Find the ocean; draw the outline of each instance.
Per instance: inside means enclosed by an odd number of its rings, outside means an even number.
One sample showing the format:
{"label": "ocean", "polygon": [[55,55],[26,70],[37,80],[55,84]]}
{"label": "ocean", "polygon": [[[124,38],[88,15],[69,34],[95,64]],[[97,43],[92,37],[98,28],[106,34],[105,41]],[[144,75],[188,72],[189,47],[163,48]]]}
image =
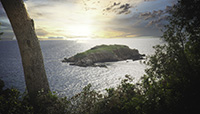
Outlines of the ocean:
{"label": "ocean", "polygon": [[[126,45],[132,48],[138,49],[141,54],[150,55],[154,53],[154,49],[152,47],[158,44],[163,44],[164,42],[159,38],[121,38],[117,39],[86,39],[80,40],[82,39],[76,40],[44,40],[39,42],[41,46],[44,60],[46,72],[50,86],[51,90],[56,92],[60,96],[66,96],[70,97],[81,91],[86,85],[91,84],[93,89],[104,92],[105,88],[115,87],[120,84],[121,80],[124,79],[127,74],[134,78],[134,82],[139,81],[140,77],[145,74],[144,70],[148,67],[141,62],[145,60],[132,61],[132,60],[113,62],[106,63],[108,68],[92,67],[86,67],[72,66],[67,63],[62,63],[63,58],[72,56],[76,54],[87,50],[97,45],[106,44],[119,44]],[[5,84],[5,88],[16,88],[23,92],[24,92],[26,87],[23,73],[23,69],[17,41],[0,41],[0,79],[4,80]]]}

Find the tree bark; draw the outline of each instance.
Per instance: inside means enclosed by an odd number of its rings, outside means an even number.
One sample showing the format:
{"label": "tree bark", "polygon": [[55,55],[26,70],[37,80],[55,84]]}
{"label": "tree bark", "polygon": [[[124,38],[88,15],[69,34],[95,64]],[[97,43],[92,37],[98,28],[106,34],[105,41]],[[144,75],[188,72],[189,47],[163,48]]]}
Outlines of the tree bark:
{"label": "tree bark", "polygon": [[34,100],[38,93],[38,91],[44,91],[44,93],[46,93],[50,92],[48,81],[45,71],[43,59],[41,50],[39,42],[35,32],[34,26],[34,22],[33,21],[29,16],[24,5],[23,0],[1,0],[2,4],[11,23],[12,27],[17,39],[19,47],[22,60],[23,67],[26,85],[28,91],[29,97],[30,95],[31,100]]}

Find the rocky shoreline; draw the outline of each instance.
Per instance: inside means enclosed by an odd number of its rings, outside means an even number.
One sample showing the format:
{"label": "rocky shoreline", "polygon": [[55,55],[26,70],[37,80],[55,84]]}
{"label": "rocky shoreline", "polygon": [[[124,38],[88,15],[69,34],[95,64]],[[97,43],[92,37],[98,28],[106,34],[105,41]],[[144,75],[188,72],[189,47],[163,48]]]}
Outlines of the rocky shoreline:
{"label": "rocky shoreline", "polygon": [[99,45],[92,48],[84,52],[80,53],[77,54],[69,58],[63,58],[65,59],[61,61],[64,62],[68,62],[71,64],[69,65],[74,65],[83,67],[92,66],[97,67],[95,66],[102,67],[106,67],[106,65],[104,64],[95,64],[97,63],[112,62],[125,60],[129,59],[136,60],[144,59],[142,58],[146,55],[142,54],[141,55],[137,49],[130,49],[128,46],[124,45],[118,45],[114,44],[116,45]]}

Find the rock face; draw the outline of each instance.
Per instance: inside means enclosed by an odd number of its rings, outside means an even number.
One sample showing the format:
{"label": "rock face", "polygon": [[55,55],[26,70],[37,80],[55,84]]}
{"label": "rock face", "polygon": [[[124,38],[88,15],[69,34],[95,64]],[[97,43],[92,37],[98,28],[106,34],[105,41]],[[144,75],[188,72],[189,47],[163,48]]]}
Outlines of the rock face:
{"label": "rock face", "polygon": [[92,66],[107,67],[104,65],[95,65],[95,63],[110,62],[125,60],[129,59],[136,60],[142,59],[144,55],[139,54],[138,50],[136,49],[131,49],[127,46],[123,45],[101,45],[91,48],[91,49],[81,53],[79,53],[67,59],[68,58],[63,58],[65,59],[61,62],[68,62],[72,63],[69,65],[74,65],[86,67],[87,66]]}

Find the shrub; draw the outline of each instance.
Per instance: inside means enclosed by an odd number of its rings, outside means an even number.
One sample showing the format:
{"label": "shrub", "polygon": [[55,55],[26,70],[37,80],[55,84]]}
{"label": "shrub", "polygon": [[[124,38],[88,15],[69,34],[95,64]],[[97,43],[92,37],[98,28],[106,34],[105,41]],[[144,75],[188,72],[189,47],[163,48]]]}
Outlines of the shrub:
{"label": "shrub", "polygon": [[[33,112],[33,107],[31,106],[27,97],[27,95],[23,94],[25,95],[20,94],[20,92],[16,89],[9,89],[3,90],[3,89],[4,84],[2,84],[3,86],[1,86],[0,91],[0,113],[3,114],[32,114]],[[1,82],[1,83],[4,81],[0,80]]]}

